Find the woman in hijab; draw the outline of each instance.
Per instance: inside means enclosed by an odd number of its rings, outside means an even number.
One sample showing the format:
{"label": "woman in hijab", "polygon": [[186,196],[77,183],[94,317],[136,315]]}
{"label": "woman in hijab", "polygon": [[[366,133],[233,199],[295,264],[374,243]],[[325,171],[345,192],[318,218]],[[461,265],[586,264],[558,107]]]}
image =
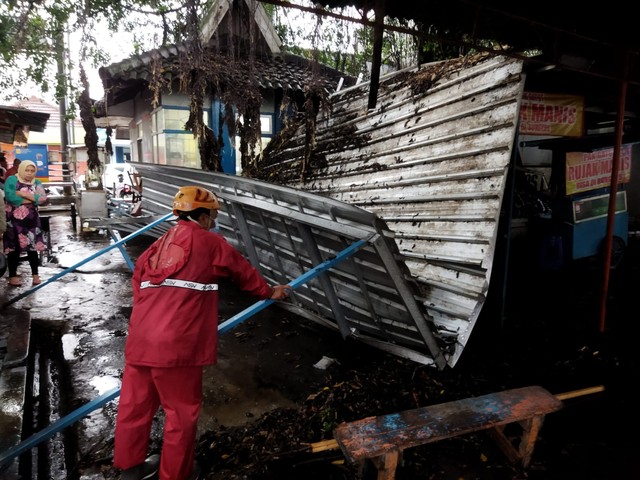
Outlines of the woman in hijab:
{"label": "woman in hijab", "polygon": [[22,279],[18,274],[18,266],[21,252],[26,252],[32,275],[32,284],[37,285],[41,283],[38,273],[39,257],[38,252],[45,251],[47,247],[44,240],[38,206],[46,202],[47,197],[41,182],[35,178],[37,170],[35,163],[28,160],[22,160],[15,175],[8,177],[5,182],[5,193],[7,229],[3,237],[4,252],[7,256],[7,261],[9,273],[9,285],[19,287],[22,283]]}

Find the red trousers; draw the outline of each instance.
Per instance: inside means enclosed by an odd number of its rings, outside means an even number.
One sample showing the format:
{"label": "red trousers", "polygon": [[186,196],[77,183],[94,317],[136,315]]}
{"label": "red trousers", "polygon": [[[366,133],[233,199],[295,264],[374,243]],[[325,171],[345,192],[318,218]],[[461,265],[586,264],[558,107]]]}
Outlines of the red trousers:
{"label": "red trousers", "polygon": [[150,431],[153,419],[160,405],[165,413],[165,420],[159,480],[187,480],[193,470],[197,426],[202,396],[202,366],[165,368],[145,367],[125,364],[115,429],[114,450],[114,466],[123,470],[144,462],[147,455]]}

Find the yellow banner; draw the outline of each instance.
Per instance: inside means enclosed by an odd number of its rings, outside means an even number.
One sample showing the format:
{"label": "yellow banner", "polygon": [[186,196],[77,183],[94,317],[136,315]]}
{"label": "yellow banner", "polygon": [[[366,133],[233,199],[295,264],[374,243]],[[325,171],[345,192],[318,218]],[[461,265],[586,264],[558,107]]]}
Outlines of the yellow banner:
{"label": "yellow banner", "polygon": [[[568,195],[610,186],[611,176],[613,161],[613,148],[611,148],[587,153],[583,152],[568,152],[566,155],[566,194]],[[631,145],[625,145],[621,147],[620,156],[620,168],[618,174],[618,183],[629,183],[631,174]]]}
{"label": "yellow banner", "polygon": [[578,137],[583,136],[584,102],[584,98],[580,96],[531,92],[524,92],[520,109],[520,125],[519,130],[521,134]]}

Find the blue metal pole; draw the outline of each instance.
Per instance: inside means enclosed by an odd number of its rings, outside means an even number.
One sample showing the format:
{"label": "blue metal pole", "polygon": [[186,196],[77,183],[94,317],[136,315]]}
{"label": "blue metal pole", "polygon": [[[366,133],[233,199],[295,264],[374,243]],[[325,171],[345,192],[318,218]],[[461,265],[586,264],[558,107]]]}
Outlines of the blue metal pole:
{"label": "blue metal pole", "polygon": [[57,433],[84,417],[94,410],[101,407],[118,396],[120,392],[119,388],[110,391],[100,396],[74,411],[70,414],[53,423],[44,429],[38,432],[16,446],[4,452],[0,456],[0,466],[4,465],[28,450],[47,440]]}
{"label": "blue metal pole", "polygon": [[[95,399],[52,424],[48,427],[33,435],[15,447],[8,450],[0,455],[0,467],[40,443],[50,438],[58,432],[114,399],[120,394],[120,388],[116,388]],[[358,240],[340,252],[334,258],[324,261],[287,284],[294,289],[314,278],[352,255],[367,244],[374,236],[367,239]],[[233,328],[256,313],[262,310],[275,301],[269,299],[259,301],[218,326],[218,332],[223,333]],[[128,240],[132,235],[124,238],[121,242]]]}
{"label": "blue metal pole", "polygon": [[[369,239],[358,240],[339,253],[334,258],[324,261],[287,284],[294,289],[307,282],[321,273],[331,268],[353,254],[368,243]],[[251,316],[267,307],[275,301],[267,298],[257,302],[251,306],[219,325],[218,332],[223,333],[233,328]]]}
{"label": "blue metal pole", "polygon": [[[123,244],[120,244],[118,247],[125,261],[129,267],[132,272],[136,266],[126,251]],[[121,239],[119,232],[110,228],[109,227],[109,231],[113,239],[118,243]]]}
{"label": "blue metal pole", "polygon": [[65,275],[75,270],[81,266],[100,256],[110,250],[119,247],[128,241],[149,230],[159,224],[173,217],[172,212],[147,225],[109,246],[91,255],[83,260],[55,275],[51,277],[44,282],[20,294],[4,303],[0,309],[1,310],[49,284],[55,281]]}

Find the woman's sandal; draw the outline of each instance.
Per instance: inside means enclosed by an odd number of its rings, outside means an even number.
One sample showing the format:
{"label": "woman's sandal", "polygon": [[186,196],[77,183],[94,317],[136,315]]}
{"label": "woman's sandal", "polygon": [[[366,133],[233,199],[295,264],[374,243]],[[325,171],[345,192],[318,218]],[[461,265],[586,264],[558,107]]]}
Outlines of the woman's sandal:
{"label": "woman's sandal", "polygon": [[35,286],[40,284],[41,282],[40,277],[37,275],[33,275],[32,278],[32,285]]}
{"label": "woman's sandal", "polygon": [[9,285],[12,286],[20,286],[22,285],[22,281],[21,277],[15,276],[17,277],[10,277],[9,280]]}

